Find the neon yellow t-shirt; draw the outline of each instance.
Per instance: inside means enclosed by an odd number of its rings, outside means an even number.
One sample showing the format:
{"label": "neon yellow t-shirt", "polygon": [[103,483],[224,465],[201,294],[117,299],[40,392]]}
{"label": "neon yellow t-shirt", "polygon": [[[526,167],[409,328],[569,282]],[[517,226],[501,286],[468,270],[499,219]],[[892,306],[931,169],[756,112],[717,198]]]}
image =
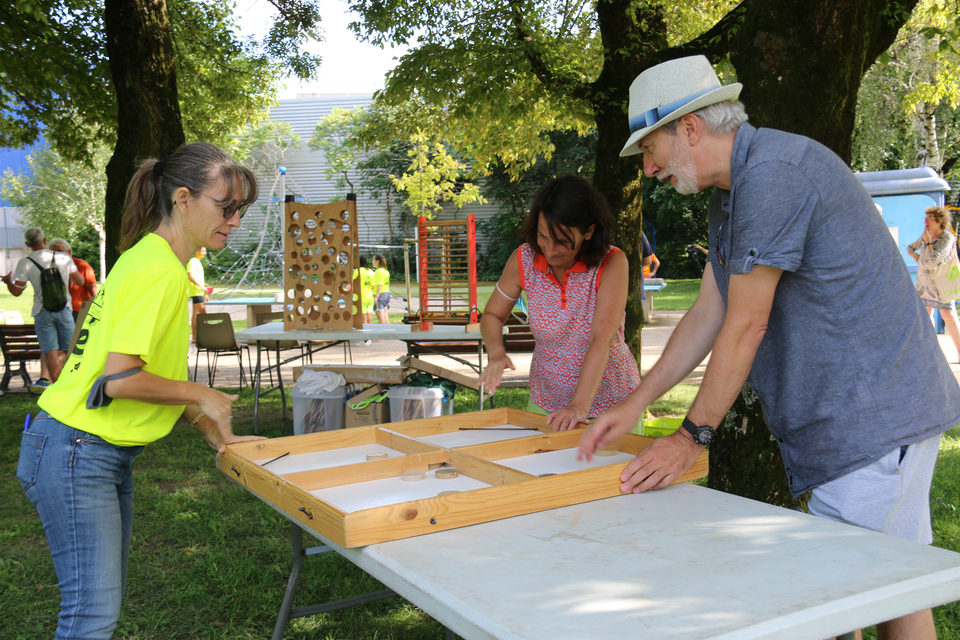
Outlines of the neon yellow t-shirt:
{"label": "neon yellow t-shirt", "polygon": [[375,288],[374,281],[374,272],[369,269],[360,267],[361,287],[361,298],[364,309],[372,305]]}
{"label": "neon yellow t-shirt", "polygon": [[[193,275],[195,279],[202,283],[205,282],[204,277],[204,270],[201,261],[195,257],[192,257],[188,262],[186,268],[186,272]],[[191,280],[188,279],[188,292],[187,294],[189,297],[202,296],[206,293],[197,285]]]}
{"label": "neon yellow t-shirt", "polygon": [[49,387],[40,398],[39,405],[52,416],[68,426],[97,435],[117,446],[131,446],[148,444],[168,434],[183,410],[183,405],[158,405],[130,399],[116,399],[106,407],[88,410],[85,404],[94,381],[103,373],[108,352],[137,355],[147,363],[143,370],[164,378],[180,381],[188,380],[188,353],[189,325],[186,270],[165,240],[156,234],[149,234],[120,257],[97,294],[81,330],[76,347],[70,354],[58,381]]}
{"label": "neon yellow t-shirt", "polygon": [[378,285],[383,285],[382,293],[389,293],[390,277],[389,271],[385,268],[381,267],[376,270],[373,277],[374,291]]}

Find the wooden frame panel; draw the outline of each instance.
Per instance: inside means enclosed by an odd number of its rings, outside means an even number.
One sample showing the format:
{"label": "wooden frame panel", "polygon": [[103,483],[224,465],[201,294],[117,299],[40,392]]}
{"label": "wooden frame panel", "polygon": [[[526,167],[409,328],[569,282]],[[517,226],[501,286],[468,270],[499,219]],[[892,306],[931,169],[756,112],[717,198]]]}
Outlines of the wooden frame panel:
{"label": "wooden frame panel", "polygon": [[[492,410],[376,426],[301,435],[232,445],[218,458],[222,473],[340,546],[355,547],[460,527],[620,495],[620,475],[627,465],[622,456],[612,463],[541,477],[501,464],[497,461],[577,448],[584,428],[553,434],[543,416],[513,409]],[[454,467],[460,475],[490,486],[447,495],[406,499],[382,506],[353,510],[339,508],[312,493],[375,481],[392,481],[407,471],[429,471],[442,467]],[[357,453],[344,451],[341,464],[279,474],[262,465],[282,456],[332,452],[366,446],[384,447],[402,455],[364,462]],[[532,429],[528,436],[512,437],[448,448],[424,439],[434,436],[503,425]],[[619,452],[634,455],[648,446],[654,439],[628,434],[613,447]],[[706,451],[677,482],[705,477],[708,470]],[[489,436],[507,433],[491,429]]]}

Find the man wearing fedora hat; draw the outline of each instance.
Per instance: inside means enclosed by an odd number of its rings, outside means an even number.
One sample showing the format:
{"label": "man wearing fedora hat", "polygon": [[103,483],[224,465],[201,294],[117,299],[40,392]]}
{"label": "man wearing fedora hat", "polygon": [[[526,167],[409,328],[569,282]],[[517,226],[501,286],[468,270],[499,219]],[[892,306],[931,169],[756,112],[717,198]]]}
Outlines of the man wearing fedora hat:
{"label": "man wearing fedora hat", "polygon": [[[657,364],[623,403],[598,417],[582,438],[580,451],[587,458],[631,429],[647,406],[687,376],[710,353],[702,385],[679,431],[658,439],[630,463],[621,476],[622,492],[662,489],[690,467],[705,445],[710,443],[747,379],[758,395],[770,430],[780,446],[791,491],[796,498],[810,491],[809,509],[813,514],[928,544],[932,542],[928,494],[942,433],[960,423],[960,387],[951,372],[895,243],[862,184],[838,156],[812,139],[775,130],[752,128],[738,98],[741,84],[721,85],[706,57],[696,56],[662,63],[642,73],[630,87],[630,136],[620,156],[643,153],[644,175],[669,182],[682,194],[715,187],[709,206],[709,255],[697,300],[678,325]],[[879,625],[880,638],[917,639],[936,638],[932,615],[927,610]]]}

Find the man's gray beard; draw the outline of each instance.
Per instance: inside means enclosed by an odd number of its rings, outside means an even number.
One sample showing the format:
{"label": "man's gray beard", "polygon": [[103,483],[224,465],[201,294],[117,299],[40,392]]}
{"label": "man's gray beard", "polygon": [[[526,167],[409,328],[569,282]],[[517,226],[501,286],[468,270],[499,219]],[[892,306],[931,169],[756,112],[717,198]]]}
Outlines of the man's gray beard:
{"label": "man's gray beard", "polygon": [[682,145],[677,135],[673,142],[673,160],[668,170],[676,178],[675,190],[679,193],[688,195],[698,193],[700,190],[698,183],[697,169],[692,157],[692,153],[689,148]]}

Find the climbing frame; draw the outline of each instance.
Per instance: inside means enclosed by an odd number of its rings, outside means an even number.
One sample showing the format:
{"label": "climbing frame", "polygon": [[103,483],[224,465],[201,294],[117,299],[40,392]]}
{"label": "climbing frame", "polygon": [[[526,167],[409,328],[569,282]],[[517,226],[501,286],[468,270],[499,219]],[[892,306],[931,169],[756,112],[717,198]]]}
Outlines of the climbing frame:
{"label": "climbing frame", "polygon": [[419,252],[420,312],[419,316],[422,329],[429,329],[434,320],[461,319],[465,324],[478,322],[477,289],[477,263],[475,217],[471,213],[466,219],[439,221],[420,217],[418,227]]}

